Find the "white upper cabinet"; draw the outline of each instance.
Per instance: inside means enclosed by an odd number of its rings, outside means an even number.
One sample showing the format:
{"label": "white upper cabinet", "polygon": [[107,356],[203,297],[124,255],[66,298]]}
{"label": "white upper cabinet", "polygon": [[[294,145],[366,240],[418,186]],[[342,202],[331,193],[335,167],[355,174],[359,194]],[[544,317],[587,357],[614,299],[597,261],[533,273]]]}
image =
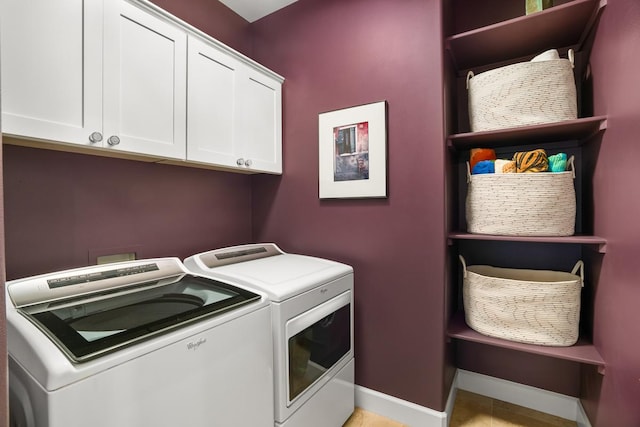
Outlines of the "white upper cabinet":
{"label": "white upper cabinet", "polygon": [[189,37],[188,58],[188,94],[187,161],[218,164],[222,166],[257,172],[282,173],[282,130],[281,81],[262,72],[228,54],[215,45],[206,42],[197,37]]}
{"label": "white upper cabinet", "polygon": [[102,132],[102,47],[103,19],[102,0],[71,0],[63,1],[41,0],[0,0],[0,36],[1,44],[0,54],[2,98],[2,131],[9,135],[66,142],[78,144],[90,144],[89,137],[93,132]]}
{"label": "white upper cabinet", "polygon": [[282,173],[282,126],[281,83],[275,79],[259,72],[247,65],[239,77],[240,87],[240,93],[238,106],[239,136],[243,148],[242,153],[245,167],[258,171],[277,173]]}
{"label": "white upper cabinet", "polygon": [[78,0],[2,0],[2,49],[3,133],[11,135],[172,158],[185,159],[186,61],[186,32],[178,27],[152,15],[124,1]]}
{"label": "white upper cabinet", "polygon": [[186,59],[187,35],[185,31],[172,23],[148,13],[124,1],[108,0],[105,4],[104,75],[104,123],[105,147],[116,150],[121,150],[169,158],[184,159],[186,139]]}
{"label": "white upper cabinet", "polygon": [[188,109],[189,113],[187,123],[187,160],[232,167],[236,166],[237,154],[240,150],[236,134],[237,112],[236,101],[238,97],[237,86],[238,70],[240,62],[199,39],[195,37],[189,37],[188,46]]}
{"label": "white upper cabinet", "polygon": [[24,140],[44,140],[77,152],[79,147],[93,147],[103,152],[133,154],[185,165],[194,164],[245,172],[282,173],[282,77],[272,72],[144,0],[0,0],[2,119],[2,133]]}

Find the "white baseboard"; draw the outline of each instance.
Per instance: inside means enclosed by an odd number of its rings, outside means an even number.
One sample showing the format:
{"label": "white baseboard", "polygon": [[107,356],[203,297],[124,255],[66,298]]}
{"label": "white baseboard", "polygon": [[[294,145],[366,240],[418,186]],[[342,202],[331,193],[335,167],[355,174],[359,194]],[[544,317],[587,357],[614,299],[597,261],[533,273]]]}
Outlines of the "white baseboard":
{"label": "white baseboard", "polygon": [[355,405],[367,411],[383,416],[411,427],[447,427],[447,413],[433,410],[429,408],[363,387],[355,385]]}
{"label": "white baseboard", "polygon": [[447,427],[453,410],[457,389],[464,390],[575,421],[579,427],[592,427],[579,399],[549,391],[464,370],[458,369],[453,382],[444,413],[426,407],[360,386],[355,385],[355,405],[369,412],[375,413],[411,427]]}
{"label": "white baseboard", "polygon": [[592,427],[578,398],[573,397],[489,376],[458,369],[454,381],[453,387],[507,402],[550,414],[577,422],[579,427]]}
{"label": "white baseboard", "polygon": [[576,420],[578,427],[592,427],[590,422],[582,405],[579,401],[578,404],[578,411],[577,415]]}

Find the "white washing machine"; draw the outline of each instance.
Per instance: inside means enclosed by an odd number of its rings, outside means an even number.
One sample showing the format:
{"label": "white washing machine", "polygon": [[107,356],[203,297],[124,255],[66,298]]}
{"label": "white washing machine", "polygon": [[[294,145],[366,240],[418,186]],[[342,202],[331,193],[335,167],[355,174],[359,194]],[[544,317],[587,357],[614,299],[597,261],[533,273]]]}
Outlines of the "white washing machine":
{"label": "white washing machine", "polygon": [[188,272],[178,258],[158,258],[82,268],[7,282],[7,331],[9,359],[10,426],[15,427],[188,427],[272,426],[274,417],[272,342],[270,329],[271,313],[269,302],[265,295]]}
{"label": "white washing machine", "polygon": [[271,301],[274,346],[275,402],[275,425],[280,427],[341,427],[354,410],[353,291],[353,270],[350,266],[321,258],[285,253],[274,244],[266,243],[230,247],[197,254],[183,261],[187,268],[199,274],[259,292],[265,292]]}

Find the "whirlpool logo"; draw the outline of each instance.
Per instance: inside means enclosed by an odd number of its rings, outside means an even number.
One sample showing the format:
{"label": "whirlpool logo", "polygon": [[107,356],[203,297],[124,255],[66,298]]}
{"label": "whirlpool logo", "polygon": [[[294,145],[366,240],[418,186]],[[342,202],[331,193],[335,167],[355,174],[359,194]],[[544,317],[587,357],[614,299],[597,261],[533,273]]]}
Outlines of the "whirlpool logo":
{"label": "whirlpool logo", "polygon": [[207,340],[205,338],[201,338],[195,341],[192,341],[187,344],[187,349],[190,350],[194,350],[192,351],[198,350],[200,346],[204,344]]}

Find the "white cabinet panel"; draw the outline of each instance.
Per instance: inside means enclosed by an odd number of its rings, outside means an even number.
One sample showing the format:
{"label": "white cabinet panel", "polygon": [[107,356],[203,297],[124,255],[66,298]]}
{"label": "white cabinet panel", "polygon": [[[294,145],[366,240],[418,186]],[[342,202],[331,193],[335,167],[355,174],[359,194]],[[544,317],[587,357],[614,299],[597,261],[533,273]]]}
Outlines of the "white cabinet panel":
{"label": "white cabinet panel", "polygon": [[1,0],[0,25],[2,46],[0,59],[2,84],[2,130],[5,134],[66,142],[76,144],[90,144],[88,137],[93,132],[101,132],[102,100],[102,0],[70,0],[61,2],[48,0]]}
{"label": "white cabinet panel", "polygon": [[259,171],[278,173],[282,173],[282,152],[281,83],[250,68],[245,71],[242,81],[242,100],[240,116],[240,129],[245,161],[249,161],[249,168]]}
{"label": "white cabinet panel", "polygon": [[[111,149],[147,154],[170,158],[184,159],[186,142],[186,31],[166,21],[156,17],[124,1],[118,2],[112,1],[106,5],[105,25],[104,118],[105,137]],[[119,143],[114,144],[112,136],[117,136]]]}
{"label": "white cabinet panel", "polygon": [[216,164],[223,166],[236,166],[238,148],[236,144],[235,132],[237,73],[239,62],[209,45],[194,37],[190,37],[188,49],[188,119],[187,130],[187,160]]}

